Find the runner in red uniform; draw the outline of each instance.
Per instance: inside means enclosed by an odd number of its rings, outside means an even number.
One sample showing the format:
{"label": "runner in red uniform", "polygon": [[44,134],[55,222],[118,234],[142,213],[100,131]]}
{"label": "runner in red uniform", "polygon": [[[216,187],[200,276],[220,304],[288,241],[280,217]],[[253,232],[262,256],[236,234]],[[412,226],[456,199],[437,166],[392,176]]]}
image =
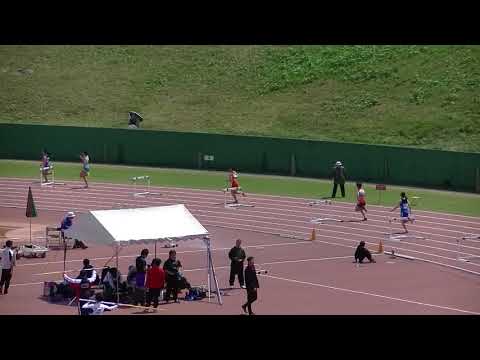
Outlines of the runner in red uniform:
{"label": "runner in red uniform", "polygon": [[365,191],[362,187],[362,183],[356,183],[358,191],[357,196],[357,205],[356,203],[355,211],[359,211],[362,213],[363,217],[363,221],[367,221],[366,213],[365,215],[366,211],[367,213],[365,195]]}
{"label": "runner in red uniform", "polygon": [[234,203],[238,204],[238,200],[236,196],[237,194],[241,194],[244,196],[246,196],[245,192],[239,190],[242,190],[238,181],[238,174],[235,169],[231,168],[233,169],[229,169],[230,173],[229,176],[229,180],[231,191],[232,196],[234,199]]}

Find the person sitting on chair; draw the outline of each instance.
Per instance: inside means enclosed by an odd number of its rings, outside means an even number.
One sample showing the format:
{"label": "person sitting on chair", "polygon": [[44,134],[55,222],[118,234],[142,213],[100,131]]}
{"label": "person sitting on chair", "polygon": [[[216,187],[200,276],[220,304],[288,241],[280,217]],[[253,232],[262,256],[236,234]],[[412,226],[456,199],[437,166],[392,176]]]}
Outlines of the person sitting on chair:
{"label": "person sitting on chair", "polygon": [[[68,212],[64,219],[62,221],[60,227],[57,228],[58,231],[61,231],[61,234],[62,240],[65,240],[65,231],[69,229],[73,224],[73,221],[76,216],[74,212],[70,211],[71,212]],[[78,248],[87,249],[88,247],[83,242],[78,240],[76,238],[74,243],[73,248]]]}
{"label": "person sitting on chair", "polygon": [[373,263],[377,262],[373,258],[370,252],[365,246],[365,241],[361,241],[357,248],[355,252],[355,262],[362,263],[365,258],[366,258],[370,261],[369,262]]}
{"label": "person sitting on chair", "polygon": [[98,284],[100,280],[93,267],[90,263],[89,259],[84,259],[83,261],[83,265],[84,265],[80,273],[77,277],[77,279],[87,279],[92,278],[94,274],[95,276],[95,281],[92,283]]}
{"label": "person sitting on chair", "polygon": [[177,303],[179,302],[178,297],[178,293],[180,289],[190,289],[190,285],[184,276],[183,276],[181,271],[182,265],[180,261],[176,259],[176,250],[169,250],[169,257],[164,263],[163,269],[164,269],[166,277],[166,292],[165,299],[168,304],[170,299],[170,295],[173,295],[173,300]]}
{"label": "person sitting on chair", "polygon": [[87,282],[91,284],[92,284],[97,281],[98,276],[92,265],[90,265],[89,259],[84,259],[83,264],[84,264],[84,268],[80,271],[80,273],[76,278],[72,278],[70,277],[66,274],[64,274],[64,278],[67,283],[79,284],[83,282]]}

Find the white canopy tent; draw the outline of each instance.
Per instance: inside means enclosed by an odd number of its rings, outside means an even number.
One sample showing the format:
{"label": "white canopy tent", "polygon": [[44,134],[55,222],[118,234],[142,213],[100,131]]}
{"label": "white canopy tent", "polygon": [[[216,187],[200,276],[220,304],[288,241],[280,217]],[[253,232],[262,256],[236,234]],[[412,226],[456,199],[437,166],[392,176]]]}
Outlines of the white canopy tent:
{"label": "white canopy tent", "polygon": [[66,237],[97,244],[112,245],[116,247],[117,268],[118,270],[118,252],[120,246],[127,245],[131,243],[148,243],[169,242],[187,241],[200,238],[204,240],[207,249],[208,289],[210,294],[212,285],[214,285],[219,303],[222,304],[221,294],[219,290],[211,255],[210,242],[208,232],[183,204],[168,206],[90,211],[77,216],[72,225],[65,233]]}

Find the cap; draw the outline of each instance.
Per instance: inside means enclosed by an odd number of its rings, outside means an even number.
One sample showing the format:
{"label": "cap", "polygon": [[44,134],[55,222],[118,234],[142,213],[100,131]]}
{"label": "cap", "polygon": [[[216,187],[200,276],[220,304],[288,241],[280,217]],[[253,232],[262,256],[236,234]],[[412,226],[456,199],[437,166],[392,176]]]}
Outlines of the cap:
{"label": "cap", "polygon": [[74,212],[70,211],[72,212],[68,212],[67,215],[68,218],[74,218],[76,216]]}
{"label": "cap", "polygon": [[335,165],[337,166],[341,166],[343,164],[339,161],[337,161]]}

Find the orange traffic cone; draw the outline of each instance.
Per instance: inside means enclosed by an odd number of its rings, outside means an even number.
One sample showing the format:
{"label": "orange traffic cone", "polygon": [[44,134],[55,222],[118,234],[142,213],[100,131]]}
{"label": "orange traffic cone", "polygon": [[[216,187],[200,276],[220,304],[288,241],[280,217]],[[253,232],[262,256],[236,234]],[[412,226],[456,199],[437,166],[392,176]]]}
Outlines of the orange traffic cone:
{"label": "orange traffic cone", "polygon": [[378,252],[379,254],[383,254],[384,250],[383,244],[383,240],[380,240],[378,248]]}
{"label": "orange traffic cone", "polygon": [[316,232],[314,227],[312,230],[312,231],[310,240],[312,241],[316,240]]}

